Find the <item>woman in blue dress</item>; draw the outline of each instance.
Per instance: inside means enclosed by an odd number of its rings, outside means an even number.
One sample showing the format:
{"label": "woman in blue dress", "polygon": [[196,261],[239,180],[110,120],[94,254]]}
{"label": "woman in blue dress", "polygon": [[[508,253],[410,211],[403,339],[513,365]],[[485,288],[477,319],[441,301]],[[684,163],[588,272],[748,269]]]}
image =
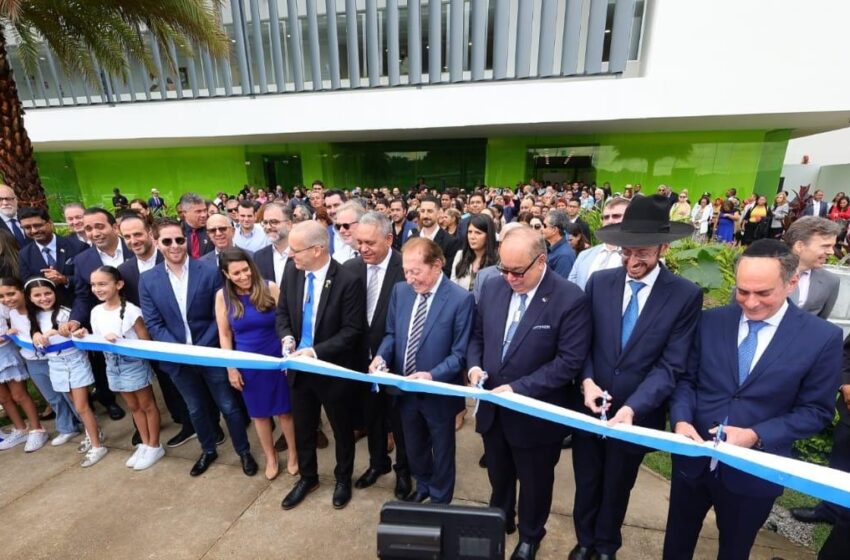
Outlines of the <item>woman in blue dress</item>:
{"label": "woman in blue dress", "polygon": [[741,216],[735,209],[732,201],[727,200],[723,202],[720,212],[718,216],[717,227],[715,235],[718,241],[725,243],[734,243],[735,225]]}
{"label": "woman in blue dress", "polygon": [[[279,294],[278,285],[263,280],[256,265],[243,249],[234,248],[222,251],[219,256],[219,266],[224,278],[224,287],[216,295],[216,315],[221,348],[255,353],[275,357],[281,357],[282,345],[275,328],[276,307]],[[294,476],[299,472],[288,382],[284,371],[241,369],[228,367],[228,376],[232,387],[241,392],[266,457],[265,476],[272,481],[279,472],[278,456],[274,448],[272,417],[277,417],[288,446],[287,472]]]}

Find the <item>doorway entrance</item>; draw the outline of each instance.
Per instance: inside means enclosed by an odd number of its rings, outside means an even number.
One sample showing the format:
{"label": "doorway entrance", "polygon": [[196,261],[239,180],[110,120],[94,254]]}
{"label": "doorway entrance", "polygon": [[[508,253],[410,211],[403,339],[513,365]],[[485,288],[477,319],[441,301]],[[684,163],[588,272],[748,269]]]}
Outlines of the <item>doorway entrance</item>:
{"label": "doorway entrance", "polygon": [[264,155],[263,157],[266,186],[269,191],[274,192],[277,185],[283,186],[284,191],[291,192],[295,186],[299,186],[303,185],[303,180],[301,160],[300,156],[296,154],[286,154],[284,155]]}
{"label": "doorway entrance", "polygon": [[594,164],[594,159],[596,152],[596,146],[576,146],[571,147],[558,147],[532,148],[528,149],[528,166],[531,171],[531,176],[540,182],[563,183],[581,182],[585,184],[593,184],[596,180],[596,170]]}

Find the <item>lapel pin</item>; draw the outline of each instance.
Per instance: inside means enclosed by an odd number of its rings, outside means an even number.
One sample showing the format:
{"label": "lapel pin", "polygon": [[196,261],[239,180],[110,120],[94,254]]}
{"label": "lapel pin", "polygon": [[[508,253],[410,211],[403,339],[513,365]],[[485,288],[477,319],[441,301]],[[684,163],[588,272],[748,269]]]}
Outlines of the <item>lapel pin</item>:
{"label": "lapel pin", "polygon": [[331,284],[331,280],[329,279],[327,280],[326,281],[324,287],[326,289],[330,288]]}
{"label": "lapel pin", "polygon": [[548,298],[544,297],[542,299],[543,304],[544,302],[545,304],[548,300]]}

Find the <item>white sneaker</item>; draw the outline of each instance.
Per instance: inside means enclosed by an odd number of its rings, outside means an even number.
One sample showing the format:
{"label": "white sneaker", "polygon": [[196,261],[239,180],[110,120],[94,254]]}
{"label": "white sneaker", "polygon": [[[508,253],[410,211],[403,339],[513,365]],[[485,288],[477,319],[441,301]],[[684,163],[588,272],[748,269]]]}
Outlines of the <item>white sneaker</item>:
{"label": "white sneaker", "polygon": [[125,466],[129,468],[133,468],[139,459],[141,457],[145,454],[148,448],[145,444],[138,444],[133,454],[129,457],[125,463]]}
{"label": "white sneaker", "polygon": [[45,445],[49,438],[48,433],[43,429],[39,430],[31,430],[28,435],[25,447],[25,452],[28,453],[34,452],[40,449]]}
{"label": "white sneaker", "polygon": [[161,445],[155,448],[149,446],[145,446],[145,453],[137,459],[134,470],[139,471],[149,468],[161,459],[165,454],[164,448]]}
{"label": "white sneaker", "polygon": [[50,441],[52,446],[60,446],[65,444],[71,440],[79,434],[79,432],[75,431],[70,433],[60,433]]}
{"label": "white sneaker", "polygon": [[[78,447],[77,452],[81,454],[87,453],[92,447],[92,443],[88,433],[86,431],[85,437]],[[102,429],[98,428],[98,434],[101,445],[105,439]]]}
{"label": "white sneaker", "polygon": [[106,447],[100,447],[96,448],[92,447],[86,454],[84,459],[82,461],[80,466],[84,468],[92,466],[101,460],[107,454],[108,450]]}
{"label": "white sneaker", "polygon": [[26,430],[21,430],[13,429],[11,433],[6,436],[0,444],[0,450],[10,449],[26,442],[28,438],[28,434]]}

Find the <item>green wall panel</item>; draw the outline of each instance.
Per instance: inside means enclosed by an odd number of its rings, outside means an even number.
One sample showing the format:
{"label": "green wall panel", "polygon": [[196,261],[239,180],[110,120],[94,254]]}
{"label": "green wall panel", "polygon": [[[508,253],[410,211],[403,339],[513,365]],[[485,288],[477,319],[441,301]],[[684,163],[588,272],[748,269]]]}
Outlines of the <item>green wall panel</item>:
{"label": "green wall panel", "polygon": [[72,202],[79,202],[83,200],[80,190],[73,159],[68,153],[60,152],[47,152],[37,154],[36,160],[52,218],[56,221],[63,221],[62,208],[65,204]]}

